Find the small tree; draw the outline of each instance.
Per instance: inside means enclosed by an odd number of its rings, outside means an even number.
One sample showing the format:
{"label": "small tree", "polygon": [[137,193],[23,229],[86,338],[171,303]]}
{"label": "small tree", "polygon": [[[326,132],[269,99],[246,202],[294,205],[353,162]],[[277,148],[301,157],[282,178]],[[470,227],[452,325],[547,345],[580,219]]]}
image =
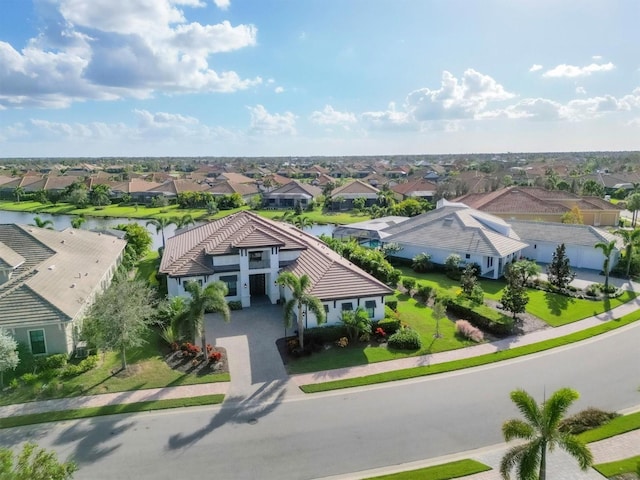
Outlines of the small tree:
{"label": "small tree", "polygon": [[569,258],[566,255],[566,248],[564,242],[556,248],[552,258],[552,262],[548,265],[547,270],[548,279],[551,284],[560,289],[566,288],[575,277],[575,273],[571,271]]}
{"label": "small tree", "polygon": [[341,322],[345,327],[349,336],[350,341],[352,342],[359,338],[362,335],[371,335],[371,322],[366,311],[361,307],[359,307],[355,310],[344,310],[341,314]]}
{"label": "small tree", "polygon": [[507,311],[511,312],[514,319],[517,318],[517,314],[524,312],[528,303],[529,299],[526,289],[516,285],[508,284],[504,290],[501,298],[501,302],[503,306]]}
{"label": "small tree", "polygon": [[364,211],[366,204],[366,199],[363,197],[358,197],[354,199],[353,200],[353,209],[358,213],[360,213]]}
{"label": "small tree", "polygon": [[461,276],[460,281],[460,285],[463,293],[466,297],[471,298],[474,288],[478,285],[475,270],[472,265],[467,265],[464,269]]}
{"label": "small tree", "polygon": [[14,453],[8,448],[0,448],[0,478],[10,480],[69,480],[73,478],[73,474],[78,470],[78,465],[71,461],[65,462],[59,462],[55,453],[47,451],[43,449],[39,449],[35,443],[27,442],[23,447],[21,452],[14,459]]}
{"label": "small tree", "polygon": [[640,229],[635,229],[631,230],[618,230],[614,232],[616,234],[622,237],[624,243],[626,267],[626,276],[629,277],[632,257],[633,257],[634,250],[640,241]]}
{"label": "small tree", "polygon": [[518,261],[508,264],[505,269],[505,278],[510,276],[515,277],[512,281],[518,281],[521,285],[526,286],[532,278],[536,277],[541,271],[540,267],[536,262],[529,260],[518,260]]}
{"label": "small tree", "polygon": [[0,327],[0,387],[4,387],[4,372],[10,370],[14,370],[19,363],[18,348],[17,342],[15,340],[7,331]]}
{"label": "small tree", "polygon": [[452,252],[445,260],[445,270],[447,276],[453,279],[459,279],[460,273],[461,256]]}
{"label": "small tree", "polygon": [[445,303],[441,300],[437,300],[434,304],[432,308],[432,317],[436,322],[436,326],[434,334],[434,338],[441,338],[440,330],[439,328],[440,324],[440,320],[446,318],[446,312],[447,308]]}
{"label": "small tree", "polygon": [[582,213],[580,209],[575,205],[571,210],[562,215],[561,220],[562,224],[583,224],[584,222]]}
{"label": "small tree", "polygon": [[611,265],[611,257],[616,247],[616,240],[612,240],[608,242],[599,242],[595,244],[595,248],[602,250],[603,256],[604,254],[603,271],[605,276],[605,280],[604,287],[605,293],[609,293],[609,277]]}
{"label": "small tree", "polygon": [[97,297],[89,312],[89,318],[86,322],[85,335],[99,348],[119,351],[121,355],[122,367],[123,371],[127,368],[126,351],[131,348],[138,347],[146,343],[146,335],[155,314],[155,292],[147,285],[140,280],[115,279],[107,290]]}
{"label": "small tree", "polygon": [[632,227],[635,228],[637,220],[638,211],[640,211],[640,193],[632,193],[627,199],[627,209],[632,212]]}

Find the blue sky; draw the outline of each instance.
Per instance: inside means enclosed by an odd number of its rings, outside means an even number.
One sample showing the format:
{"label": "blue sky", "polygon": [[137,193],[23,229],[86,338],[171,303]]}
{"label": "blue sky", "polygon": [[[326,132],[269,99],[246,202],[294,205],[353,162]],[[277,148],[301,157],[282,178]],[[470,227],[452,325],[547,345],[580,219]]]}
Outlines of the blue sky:
{"label": "blue sky", "polygon": [[361,0],[1,0],[0,31],[0,156],[264,156],[361,155],[593,150],[640,150],[640,3],[636,0]]}

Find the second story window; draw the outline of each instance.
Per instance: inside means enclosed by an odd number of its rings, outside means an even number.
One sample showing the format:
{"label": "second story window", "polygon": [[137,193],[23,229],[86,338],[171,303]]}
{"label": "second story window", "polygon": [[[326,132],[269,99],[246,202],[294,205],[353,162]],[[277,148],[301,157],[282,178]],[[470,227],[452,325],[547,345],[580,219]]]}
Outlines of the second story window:
{"label": "second story window", "polygon": [[259,251],[255,252],[249,252],[249,261],[262,261],[263,257],[263,252]]}

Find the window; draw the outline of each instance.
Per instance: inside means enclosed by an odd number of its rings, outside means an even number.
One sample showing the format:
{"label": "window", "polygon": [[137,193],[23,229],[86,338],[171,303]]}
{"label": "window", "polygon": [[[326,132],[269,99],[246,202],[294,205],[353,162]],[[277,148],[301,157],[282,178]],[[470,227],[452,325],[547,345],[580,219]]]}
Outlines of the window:
{"label": "window", "polygon": [[346,302],[341,304],[341,310],[344,311],[349,311],[353,310],[353,303],[351,302]]}
{"label": "window", "polygon": [[365,301],[365,309],[367,313],[369,318],[373,318],[375,314],[376,302],[375,300],[367,300],[369,301]]}
{"label": "window", "polygon": [[227,296],[237,296],[237,277],[236,275],[232,275],[230,276],[222,276],[220,277],[220,281],[226,284],[228,289],[228,293]]}
{"label": "window", "polygon": [[324,309],[325,315],[328,315],[329,311],[329,306],[325,304],[323,305]]}
{"label": "window", "polygon": [[465,253],[465,258],[468,259],[470,259],[470,255],[468,252],[466,255]]}
{"label": "window", "polygon": [[492,267],[493,265],[493,257],[487,257],[487,267]]}
{"label": "window", "polygon": [[249,252],[249,260],[252,261],[262,261],[262,253],[261,251],[257,251],[255,252]]}
{"label": "window", "polygon": [[46,354],[46,348],[44,330],[29,330],[29,336],[31,351],[34,355],[41,354]]}

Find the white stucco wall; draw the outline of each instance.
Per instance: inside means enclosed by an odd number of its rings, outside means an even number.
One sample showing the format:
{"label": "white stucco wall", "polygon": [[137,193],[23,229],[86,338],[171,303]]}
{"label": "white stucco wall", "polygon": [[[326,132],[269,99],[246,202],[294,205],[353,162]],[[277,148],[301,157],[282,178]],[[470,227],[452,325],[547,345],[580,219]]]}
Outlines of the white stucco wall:
{"label": "white stucco wall", "polygon": [[[569,258],[571,267],[599,270],[603,268],[604,257],[601,250],[594,247],[573,245],[569,245],[565,244],[567,257]],[[531,243],[523,252],[524,256],[535,260],[540,263],[551,263],[555,251],[558,245],[556,243],[535,241]],[[611,269],[619,262],[619,253],[616,249],[612,255]]]}

